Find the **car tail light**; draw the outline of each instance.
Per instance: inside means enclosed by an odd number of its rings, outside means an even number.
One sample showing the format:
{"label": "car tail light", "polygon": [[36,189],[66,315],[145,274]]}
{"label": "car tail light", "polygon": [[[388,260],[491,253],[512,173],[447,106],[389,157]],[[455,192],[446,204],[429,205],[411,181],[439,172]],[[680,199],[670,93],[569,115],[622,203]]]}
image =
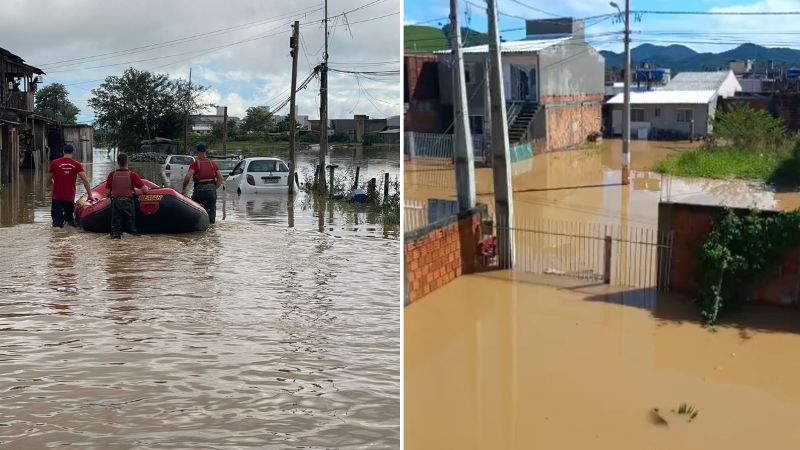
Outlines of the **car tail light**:
{"label": "car tail light", "polygon": [[247,183],[250,185],[255,186],[255,184],[254,177],[251,175],[247,175],[246,180],[247,178]]}
{"label": "car tail light", "polygon": [[165,170],[169,171],[170,170],[170,166],[168,163],[165,167]]}

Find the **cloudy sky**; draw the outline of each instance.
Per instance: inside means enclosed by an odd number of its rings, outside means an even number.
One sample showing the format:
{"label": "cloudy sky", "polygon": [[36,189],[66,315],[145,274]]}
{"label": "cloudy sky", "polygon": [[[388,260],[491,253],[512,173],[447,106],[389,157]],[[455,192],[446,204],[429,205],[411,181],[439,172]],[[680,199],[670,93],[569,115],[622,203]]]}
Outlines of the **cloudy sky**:
{"label": "cloudy sky", "polygon": [[[799,16],[763,16],[665,15],[645,14],[631,19],[633,45],[648,43],[659,45],[683,44],[699,51],[718,53],[749,41],[769,47],[783,47],[800,48],[798,24]],[[501,17],[501,37],[508,40],[524,39],[524,18],[546,18],[556,16],[569,16],[579,18],[594,17],[614,12],[608,0],[563,0],[559,1],[527,0],[498,0]],[[736,0],[631,0],[631,10],[653,10],[718,12],[729,11],[769,12],[800,11],[800,0],[770,0],[758,1]],[[438,26],[448,24],[449,6],[448,0],[406,0],[404,22]],[[618,51],[622,51],[623,43],[621,32],[622,24],[614,22],[614,16],[587,20],[586,36],[597,48]],[[482,31],[487,30],[486,19],[482,0],[459,0],[460,19],[463,25]],[[624,8],[624,0],[616,0],[619,5]]]}
{"label": "cloudy sky", "polygon": [[[192,80],[209,88],[209,102],[229,107],[229,115],[242,117],[247,107],[259,105],[275,105],[288,96],[291,74],[291,59],[288,48],[292,22],[299,19],[302,45],[298,65],[298,83],[304,79],[321,60],[323,51],[322,1],[231,0],[227,1],[189,0],[3,0],[3,13],[0,17],[1,46],[46,71],[45,84],[60,82],[66,85],[73,101],[82,109],[78,120],[90,122],[94,113],[86,104],[92,90],[107,76],[121,74],[128,66],[163,73],[175,78],[187,78],[191,66]],[[337,0],[329,2],[330,30],[329,49],[331,68],[356,72],[397,71],[400,66],[401,0]],[[360,114],[378,117],[401,114],[400,75],[347,74],[331,72],[329,76],[329,117],[338,119]],[[300,113],[319,118],[318,83],[316,79],[297,97]]]}

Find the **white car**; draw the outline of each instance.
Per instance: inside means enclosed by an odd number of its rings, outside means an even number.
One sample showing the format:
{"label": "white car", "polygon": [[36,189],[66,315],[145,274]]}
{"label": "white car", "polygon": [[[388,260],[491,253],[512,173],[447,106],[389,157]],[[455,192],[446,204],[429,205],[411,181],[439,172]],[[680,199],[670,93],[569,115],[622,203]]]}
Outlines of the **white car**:
{"label": "white car", "polygon": [[238,163],[226,180],[226,184],[229,189],[236,189],[238,193],[281,192],[288,192],[289,172],[288,167],[281,159],[266,157],[254,157],[242,160]]}
{"label": "white car", "polygon": [[167,178],[168,178],[175,174],[185,174],[188,170],[191,163],[195,161],[194,157],[187,155],[168,155],[165,162],[162,166],[162,168]]}

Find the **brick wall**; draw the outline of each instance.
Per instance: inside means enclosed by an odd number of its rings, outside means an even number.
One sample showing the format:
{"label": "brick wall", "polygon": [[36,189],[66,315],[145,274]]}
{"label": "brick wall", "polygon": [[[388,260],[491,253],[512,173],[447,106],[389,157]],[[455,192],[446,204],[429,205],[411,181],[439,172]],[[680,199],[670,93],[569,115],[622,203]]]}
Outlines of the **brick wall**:
{"label": "brick wall", "polygon": [[406,283],[406,304],[413,302],[464,274],[473,273],[476,269],[477,246],[481,235],[481,218],[486,212],[486,205],[478,205],[477,207],[464,213],[444,219],[420,229],[405,233],[404,242],[404,255]]}
{"label": "brick wall", "polygon": [[545,104],[548,151],[552,151],[566,149],[584,144],[590,133],[601,131],[601,103],[597,101],[581,101],[576,102]]}
{"label": "brick wall", "polygon": [[[698,265],[696,257],[698,249],[707,235],[711,230],[715,221],[719,219],[725,211],[723,207],[661,202],[659,206],[659,232],[671,230],[674,234],[672,253],[670,263],[671,273],[669,287],[671,291],[678,292],[691,296],[697,292]],[[783,256],[776,273],[765,276],[751,287],[750,295],[753,300],[772,304],[788,304],[797,303],[798,293],[798,282],[800,282],[800,250],[790,250]],[[737,213],[747,214],[750,210],[742,209],[734,209]],[[775,212],[764,212],[768,214]]]}

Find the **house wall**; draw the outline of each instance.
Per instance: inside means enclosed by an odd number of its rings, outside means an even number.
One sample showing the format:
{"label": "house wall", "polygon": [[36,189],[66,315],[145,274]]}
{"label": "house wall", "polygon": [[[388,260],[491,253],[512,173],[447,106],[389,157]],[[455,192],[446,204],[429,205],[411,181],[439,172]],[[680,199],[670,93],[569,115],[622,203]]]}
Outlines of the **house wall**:
{"label": "house wall", "polygon": [[741,92],[743,89],[741,84],[732,71],[729,71],[727,76],[718,90],[718,95],[726,98],[734,96],[736,92]]}
{"label": "house wall", "polygon": [[[406,105],[406,109],[403,115],[403,126],[406,131],[411,131],[431,133],[438,133],[444,131],[443,121],[444,109],[440,101],[439,74],[439,61],[435,55],[415,56],[404,56],[404,101]],[[446,109],[452,110],[451,106]]]}
{"label": "house wall", "polygon": [[547,145],[545,150],[550,151],[562,150],[582,145],[590,134],[601,130],[601,112],[602,96],[572,95],[574,96],[564,96],[557,101],[551,100],[543,104],[545,115]]}
{"label": "house wall", "polygon": [[[677,110],[682,109],[692,109],[695,123],[695,136],[704,136],[708,134],[708,120],[711,104],[704,104],[702,105],[632,105],[630,109],[644,109],[644,122],[639,122],[637,127],[632,121],[631,131],[632,136],[636,136],[638,128],[647,126],[661,130],[674,130],[689,136],[691,129],[690,122],[677,122]],[[613,131],[614,135],[622,135],[622,109],[623,105],[613,105],[612,113]],[[659,117],[654,116],[656,108],[660,108],[660,113]]]}
{"label": "house wall", "polygon": [[604,95],[605,91],[604,79],[605,65],[604,58],[587,43],[572,39],[548,48],[539,52],[539,75],[540,97],[543,104],[549,96],[567,96],[579,94],[588,95]]}
{"label": "house wall", "polygon": [[63,127],[64,141],[65,144],[72,144],[75,149],[74,158],[79,161],[84,162],[92,162],[93,144],[93,128],[88,125],[66,125]]}

